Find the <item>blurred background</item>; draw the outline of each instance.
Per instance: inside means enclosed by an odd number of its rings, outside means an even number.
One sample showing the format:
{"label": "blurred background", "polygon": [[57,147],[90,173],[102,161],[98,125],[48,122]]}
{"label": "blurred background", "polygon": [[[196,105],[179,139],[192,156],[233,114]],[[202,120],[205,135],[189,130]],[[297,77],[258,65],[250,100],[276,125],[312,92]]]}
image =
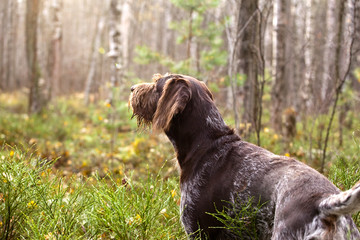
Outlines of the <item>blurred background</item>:
{"label": "blurred background", "polygon": [[[130,144],[139,144],[134,137],[121,143],[125,133],[140,137],[127,106],[130,86],[136,83],[151,80],[153,74],[171,72],[191,75],[205,82],[214,94],[216,102],[228,123],[245,139],[269,148],[279,154],[285,154],[304,159],[323,172],[333,155],[327,153],[329,143],[333,151],[344,146],[359,141],[360,75],[360,2],[355,0],[204,0],[38,0],[1,0],[0,6],[0,143],[12,146],[37,144],[37,148],[45,158],[61,156],[68,161],[76,159],[80,165],[106,152],[104,157],[123,163]],[[87,149],[87,144],[93,153],[78,160],[80,148]],[[130,150],[143,153],[152,148],[144,136],[144,148]],[[108,147],[96,150],[102,141]],[[31,120],[36,123],[23,125]],[[95,136],[85,137],[90,132]],[[97,134],[105,138],[100,141]]]}

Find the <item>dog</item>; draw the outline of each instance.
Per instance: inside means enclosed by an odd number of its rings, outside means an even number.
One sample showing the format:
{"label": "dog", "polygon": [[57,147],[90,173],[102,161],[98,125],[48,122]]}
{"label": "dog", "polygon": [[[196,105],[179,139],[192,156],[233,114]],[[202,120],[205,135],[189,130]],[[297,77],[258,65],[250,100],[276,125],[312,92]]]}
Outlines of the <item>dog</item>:
{"label": "dog", "polygon": [[178,74],[167,74],[163,76],[156,74],[151,83],[143,83],[132,86],[129,102],[139,126],[151,126],[154,131],[164,131],[174,147],[180,169],[180,181],[181,197],[180,208],[182,224],[190,239],[195,238],[198,232],[201,239],[253,239],[245,230],[239,237],[222,226],[219,220],[210,214],[222,209],[235,209],[227,214],[234,215],[236,210],[248,203],[250,199],[261,204],[261,208],[256,214],[256,227],[257,239],[287,240],[298,239],[312,240],[319,239],[327,240],[360,239],[360,234],[350,215],[360,210],[360,181],[348,191],[342,192],[325,177],[310,167],[292,158],[276,155],[262,148],[242,140],[224,121],[214,103],[213,95],[204,83],[192,77]]}

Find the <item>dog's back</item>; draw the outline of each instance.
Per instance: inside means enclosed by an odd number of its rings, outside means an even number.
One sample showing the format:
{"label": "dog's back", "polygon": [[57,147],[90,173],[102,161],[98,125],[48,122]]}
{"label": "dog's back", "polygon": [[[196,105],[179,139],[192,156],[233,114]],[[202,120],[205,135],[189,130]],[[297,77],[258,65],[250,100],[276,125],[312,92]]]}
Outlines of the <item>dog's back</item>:
{"label": "dog's back", "polygon": [[[218,227],[212,228],[217,224],[208,213],[214,211],[214,203],[219,210],[227,201],[234,205],[238,205],[238,209],[245,205],[249,199],[253,198],[254,203],[259,202],[262,206],[257,215],[257,235],[259,239],[289,240],[316,239],[331,240],[360,239],[360,234],[351,218],[350,214],[360,210],[360,182],[347,192],[342,192],[338,189],[326,178],[313,169],[302,163],[293,159],[273,154],[252,144],[239,140],[228,142],[229,136],[224,139],[223,144],[215,144],[222,147],[217,151],[212,148],[201,158],[206,160],[203,165],[198,165],[191,176],[184,180],[182,184],[182,213],[185,226],[191,226],[187,232],[195,232],[199,225],[209,233],[210,239],[238,239],[229,232]],[[245,231],[239,239],[252,239],[252,235],[248,237]]]}

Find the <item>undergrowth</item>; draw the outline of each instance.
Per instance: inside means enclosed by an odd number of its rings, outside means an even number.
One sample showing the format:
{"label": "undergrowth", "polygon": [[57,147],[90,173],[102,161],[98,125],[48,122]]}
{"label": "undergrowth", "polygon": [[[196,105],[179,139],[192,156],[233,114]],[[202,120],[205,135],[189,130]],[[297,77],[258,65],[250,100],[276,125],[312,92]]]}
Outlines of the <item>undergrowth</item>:
{"label": "undergrowth", "polygon": [[[40,114],[27,116],[23,99],[15,93],[14,97],[0,94],[0,239],[188,239],[181,225],[179,212],[180,196],[177,170],[174,162],[175,155],[170,142],[162,135],[153,135],[150,130],[137,130],[136,122],[132,119],[126,103],[120,102],[113,106],[105,102],[86,107],[81,103],[81,99],[60,99]],[[335,123],[330,143],[326,176],[342,190],[350,189],[360,178],[359,158],[360,148],[360,129],[345,128],[343,133],[344,139],[342,146],[338,146],[337,127]],[[278,154],[294,157],[317,169],[321,146],[320,129],[316,129],[309,134],[300,123],[295,138],[286,147],[281,133],[277,133],[265,123],[261,133],[262,146]],[[213,214],[233,235],[239,235],[243,229],[249,230],[248,235],[257,238],[252,226],[255,214],[259,207],[245,204],[235,217],[228,217],[228,208]],[[352,126],[358,126],[359,122],[358,118],[352,115]],[[360,227],[360,214],[352,216]],[[312,149],[309,143],[310,134],[313,140]],[[254,136],[250,135],[249,142],[255,142]],[[320,117],[317,121],[327,121]],[[308,126],[313,121],[309,118]]]}
{"label": "undergrowth", "polygon": [[0,154],[0,239],[185,239],[185,234],[179,222],[179,213],[178,209],[179,201],[178,184],[176,179],[161,180],[160,175],[154,176],[149,174],[147,178],[141,181],[134,181],[131,177],[118,181],[110,174],[102,178],[96,174],[90,178],[78,177],[64,177],[52,173],[51,164],[46,164],[42,160],[27,153],[14,149],[10,155]]}

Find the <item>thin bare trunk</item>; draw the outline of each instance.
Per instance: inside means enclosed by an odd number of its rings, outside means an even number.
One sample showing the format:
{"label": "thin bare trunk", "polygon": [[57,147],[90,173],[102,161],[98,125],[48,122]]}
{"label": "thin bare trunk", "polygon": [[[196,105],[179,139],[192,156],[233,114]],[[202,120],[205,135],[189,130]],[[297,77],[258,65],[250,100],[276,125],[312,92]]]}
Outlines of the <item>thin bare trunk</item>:
{"label": "thin bare trunk", "polygon": [[99,50],[101,46],[101,36],[102,36],[105,24],[105,17],[101,17],[97,25],[97,29],[95,35],[91,59],[89,70],[87,77],[85,89],[84,94],[84,101],[87,106],[89,103],[89,96],[92,89],[94,85],[96,73],[96,71],[99,61]]}
{"label": "thin bare trunk", "polygon": [[119,86],[120,80],[121,82],[123,68],[121,44],[121,34],[119,29],[117,25],[121,18],[121,9],[119,6],[118,0],[111,0],[110,3],[109,26],[109,51],[107,55],[110,59],[110,83],[111,87],[108,102],[112,103],[114,97],[113,94],[114,88]]}
{"label": "thin bare trunk", "polygon": [[[6,33],[6,18],[7,12],[9,1],[7,0],[2,0],[0,4],[0,21],[1,19],[0,28],[0,56],[4,56],[4,50],[5,52],[4,45]],[[7,85],[5,79],[3,79],[3,75],[5,74],[6,69],[3,62],[5,61],[5,58],[1,58],[0,61],[0,75],[1,79],[0,84],[0,90],[3,90],[7,88]]]}
{"label": "thin bare trunk", "polygon": [[16,35],[16,15],[17,1],[6,1],[2,19],[3,19],[3,43],[1,51],[1,60],[0,65],[2,66],[0,78],[3,83],[3,88],[10,89],[13,87],[15,70],[14,69],[14,58],[15,58],[14,54]]}
{"label": "thin bare trunk", "polygon": [[228,42],[229,59],[227,60],[229,61],[228,72],[230,83],[228,94],[232,105],[234,115],[235,125],[235,130],[238,134],[239,132],[239,118],[237,109],[236,84],[236,80],[234,75],[235,63],[235,50],[239,41],[239,38],[235,37],[237,36],[231,32],[231,29],[236,27],[231,26],[229,22],[226,22],[226,27],[225,29]]}
{"label": "thin bare trunk", "polygon": [[59,16],[61,9],[62,4],[61,0],[52,0],[51,5],[51,10],[52,32],[49,48],[49,57],[48,65],[49,75],[50,79],[48,79],[47,99],[50,100],[53,96],[58,96],[61,90],[60,80],[61,62],[61,56],[62,34],[62,27],[61,22]]}
{"label": "thin bare trunk", "polygon": [[334,60],[335,56],[334,55],[336,31],[334,31],[334,27],[336,26],[337,22],[336,12],[337,6],[337,0],[327,0],[326,23],[326,36],[325,40],[326,40],[324,52],[323,63],[323,75],[321,92],[321,96],[322,102],[326,103],[327,98],[329,93],[329,89],[331,89],[332,85],[331,83],[334,78],[332,77],[334,74],[333,70],[334,64]]}
{"label": "thin bare trunk", "polygon": [[[107,55],[110,59],[110,82],[111,86],[110,93],[108,100],[112,108],[112,112],[110,116],[111,125],[116,126],[117,113],[114,101],[114,93],[117,92],[116,88],[120,86],[120,81],[122,81],[123,73],[123,60],[121,46],[121,34],[117,24],[121,20],[121,16],[122,12],[118,0],[111,0],[110,3],[109,29],[109,51]],[[112,159],[111,165],[114,163],[113,155],[115,147],[116,139],[118,131],[117,127],[114,127],[110,146]]]}
{"label": "thin bare trunk", "polygon": [[306,0],[306,8],[305,27],[305,31],[306,45],[304,54],[305,66],[305,77],[302,92],[302,96],[304,103],[305,108],[304,113],[308,111],[310,106],[314,103],[313,100],[313,96],[312,85],[314,81],[315,74],[314,53],[314,25],[313,0]]}
{"label": "thin bare trunk", "polygon": [[274,5],[274,17],[273,15],[274,32],[273,45],[274,43],[273,54],[274,57],[273,62],[273,76],[272,99],[272,125],[276,131],[281,132],[282,115],[282,111],[284,107],[284,101],[286,98],[286,90],[285,67],[286,50],[287,26],[287,15],[289,8],[290,1],[284,0],[275,0]]}
{"label": "thin bare trunk", "polygon": [[27,0],[26,5],[27,3],[26,16],[26,54],[28,69],[28,74],[30,83],[29,106],[28,110],[30,114],[33,113],[38,113],[42,110],[43,106],[40,87],[39,79],[40,75],[38,67],[37,54],[37,28],[38,24],[37,24],[39,9],[39,0]]}
{"label": "thin bare trunk", "polygon": [[[238,70],[242,76],[246,78],[244,88],[244,98],[243,102],[244,106],[244,113],[242,118],[245,123],[251,124],[250,130],[256,129],[256,123],[258,108],[259,83],[258,79],[259,69],[259,59],[257,55],[258,54],[260,38],[259,34],[261,30],[259,22],[260,17],[258,7],[258,1],[250,0],[242,1],[239,16],[238,25],[239,31],[244,28],[244,34],[240,38],[240,50],[239,48]],[[250,18],[252,20],[248,22]],[[249,133],[247,130],[245,133]]]}
{"label": "thin bare trunk", "polygon": [[187,59],[190,59],[191,55],[191,51],[192,41],[193,34],[192,30],[193,31],[192,27],[193,23],[193,11],[194,11],[191,7],[189,14],[189,20],[188,33],[187,50]]}
{"label": "thin bare trunk", "polygon": [[[342,50],[344,42],[343,40],[344,20],[346,0],[342,0],[340,4],[339,15],[339,22],[337,34],[337,43],[335,57],[335,78],[336,82],[335,97],[331,112],[330,119],[326,131],[326,133],[322,155],[321,167],[320,172],[324,172],[326,157],[328,141],[329,141],[330,132],[335,115],[337,106],[341,93],[342,88],[348,75],[351,68],[351,62],[353,54],[353,47],[355,39],[355,34],[356,24],[359,24],[355,20],[358,13],[355,5],[355,1],[352,1],[353,6],[352,11],[352,26],[349,28],[352,30],[350,44],[349,42],[349,47],[347,50],[348,54],[348,58],[346,63],[344,64],[341,58]],[[345,71],[342,75],[342,67],[345,67]]]}
{"label": "thin bare trunk", "polygon": [[271,11],[270,11],[272,3],[271,2],[265,2],[261,10],[258,9],[259,13],[259,29],[258,27],[259,33],[259,44],[256,50],[256,52],[259,64],[259,80],[257,84],[258,92],[258,97],[257,101],[258,105],[256,109],[255,128],[256,135],[257,139],[257,145],[260,146],[261,144],[260,132],[261,134],[262,117],[263,109],[262,104],[266,79],[265,78],[265,50],[264,52],[265,45],[264,41],[265,39],[267,22],[269,18]]}

